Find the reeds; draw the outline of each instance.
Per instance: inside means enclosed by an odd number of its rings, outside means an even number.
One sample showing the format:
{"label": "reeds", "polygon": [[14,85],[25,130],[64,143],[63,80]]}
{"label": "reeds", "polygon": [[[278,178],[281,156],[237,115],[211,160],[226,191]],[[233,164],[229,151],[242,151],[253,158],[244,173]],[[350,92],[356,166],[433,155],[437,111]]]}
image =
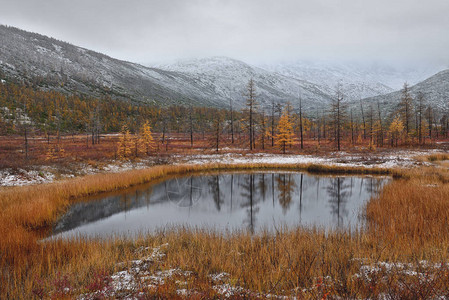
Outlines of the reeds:
{"label": "reeds", "polygon": [[436,153],[438,154],[433,154],[428,156],[427,159],[428,160],[432,162],[437,161],[449,160],[449,154],[445,153]]}
{"label": "reeds", "polygon": [[[163,261],[151,264],[149,272],[172,267],[192,271],[194,276],[187,282],[189,288],[198,291],[200,296],[208,298],[217,296],[207,275],[226,271],[231,276],[230,283],[258,293],[284,295],[294,295],[307,298],[319,298],[329,296],[374,298],[381,294],[409,298],[414,298],[427,293],[431,296],[439,295],[440,291],[449,288],[448,276],[443,276],[442,270],[430,269],[425,271],[434,275],[427,285],[422,285],[397,270],[379,270],[374,276],[377,281],[366,281],[357,277],[363,264],[375,264],[381,261],[415,263],[424,260],[431,262],[447,262],[449,253],[449,184],[444,180],[448,175],[444,170],[431,168],[408,172],[390,170],[308,165],[229,165],[214,164],[210,165],[191,165],[161,166],[115,174],[99,174],[43,185],[4,189],[0,191],[0,275],[1,279],[0,298],[74,297],[79,294],[88,292],[97,285],[99,276],[108,276],[121,268],[117,263],[139,258],[146,254],[140,250],[168,243]],[[172,176],[207,171],[258,170],[280,169],[359,174],[391,174],[401,178],[386,186],[381,194],[367,204],[368,231],[364,232],[326,232],[316,229],[280,229],[277,233],[253,235],[244,232],[222,235],[217,232],[184,228],[163,231],[131,240],[120,238],[108,240],[73,239],[38,242],[43,230],[53,223],[69,204],[81,197],[124,188]],[[177,296],[175,282],[168,282],[159,291],[144,291],[157,296]],[[68,286],[69,294],[63,293]]]}
{"label": "reeds", "polygon": [[[385,187],[382,192],[381,196],[371,200],[367,207],[367,216],[373,233],[394,244],[403,247],[407,243],[411,244],[406,248],[429,246],[437,247],[447,245],[449,240],[449,184],[440,180],[436,180],[429,176],[415,177],[409,180],[401,180],[395,181]],[[441,175],[435,177],[444,179],[446,177]]]}

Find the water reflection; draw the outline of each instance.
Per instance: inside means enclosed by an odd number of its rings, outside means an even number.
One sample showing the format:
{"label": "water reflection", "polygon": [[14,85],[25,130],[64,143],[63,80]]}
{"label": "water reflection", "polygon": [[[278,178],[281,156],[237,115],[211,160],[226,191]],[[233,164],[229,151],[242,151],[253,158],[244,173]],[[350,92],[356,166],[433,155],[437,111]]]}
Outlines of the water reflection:
{"label": "water reflection", "polygon": [[330,179],[330,183],[327,188],[329,199],[328,201],[330,209],[330,212],[337,223],[337,226],[340,227],[344,219],[349,213],[346,207],[350,194],[348,189],[352,188],[353,181],[351,181],[351,184],[348,184],[346,178],[337,177]]}
{"label": "water reflection", "polygon": [[247,174],[235,173],[185,177],[172,179],[155,185],[104,197],[93,201],[77,203],[71,207],[67,213],[55,226],[53,232],[62,236],[70,236],[75,234],[90,235],[135,234],[141,231],[152,231],[170,225],[187,225],[195,227],[212,228],[220,230],[245,228],[253,233],[265,229],[272,230],[278,226],[317,226],[327,228],[346,228],[360,225],[359,213],[364,204],[373,194],[378,192],[389,179],[372,177],[351,177],[345,176],[333,177],[313,175],[301,173],[261,173]]}

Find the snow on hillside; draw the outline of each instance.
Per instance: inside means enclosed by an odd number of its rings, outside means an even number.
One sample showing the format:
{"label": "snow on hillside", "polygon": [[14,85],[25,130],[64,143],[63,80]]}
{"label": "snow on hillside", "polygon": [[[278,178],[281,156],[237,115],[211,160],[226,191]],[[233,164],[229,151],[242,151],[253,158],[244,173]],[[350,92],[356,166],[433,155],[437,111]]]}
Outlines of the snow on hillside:
{"label": "snow on hillside", "polygon": [[[245,94],[248,82],[251,78],[255,81],[256,98],[261,107],[266,108],[270,107],[272,102],[284,104],[289,101],[297,109],[299,96],[303,99],[304,108],[309,111],[328,108],[330,100],[335,97],[335,88],[338,82],[342,82],[345,99],[352,100],[386,94],[393,91],[392,86],[396,86],[398,80],[408,77],[410,82],[422,80],[427,71],[419,70],[415,72],[403,71],[386,66],[374,66],[366,67],[350,64],[334,64],[320,62],[310,63],[296,62],[262,66],[253,66],[241,61],[225,57],[215,57],[180,61],[174,64],[149,67],[117,59],[41,35],[24,31],[13,27],[0,26],[0,74],[6,78],[14,78],[20,81],[30,82],[45,90],[54,90],[70,93],[83,93],[89,96],[100,97],[106,94],[122,100],[164,105],[176,104],[221,107],[228,107],[231,98],[236,109],[244,108],[246,100]],[[441,87],[437,87],[431,98],[436,99]]]}
{"label": "snow on hillside", "polygon": [[181,60],[173,64],[156,66],[159,68],[169,71],[181,73],[192,78],[195,82],[200,82],[203,87],[203,91],[210,91],[212,98],[214,94],[228,102],[231,97],[240,107],[245,101],[245,97],[246,87],[251,77],[254,81],[256,86],[256,93],[258,101],[262,106],[269,107],[272,100],[276,103],[285,103],[289,101],[293,104],[297,103],[300,94],[303,99],[306,107],[316,107],[325,103],[329,103],[330,99],[334,95],[324,92],[320,86],[307,81],[286,76],[265,70],[261,68],[252,66],[241,61],[225,57],[213,57],[209,58],[186,60]]}
{"label": "snow on hillside", "polygon": [[316,61],[296,61],[262,66],[266,69],[290,77],[300,79],[305,79],[320,86],[326,93],[331,93],[340,82],[344,93],[350,100],[356,100],[364,98],[387,94],[400,89],[405,81],[411,84],[416,84],[443,69],[441,67],[429,66],[425,68],[403,68],[395,67],[384,64],[340,63],[336,62]]}
{"label": "snow on hillside", "polygon": [[[410,92],[413,98],[416,98],[417,93],[419,92],[423,93],[425,101],[425,106],[430,105],[437,114],[437,116],[441,114],[449,111],[449,70],[444,70],[410,87]],[[375,97],[364,99],[365,104],[380,102],[381,106],[392,112],[396,110],[401,97],[401,90],[395,92]]]}
{"label": "snow on hillside", "polygon": [[0,26],[0,71],[7,76],[24,81],[32,82],[44,89],[50,89],[65,92],[80,92],[90,96],[99,97],[107,93],[116,98],[147,103],[198,105],[204,106],[227,107],[229,103],[229,96],[233,97],[235,107],[240,108],[244,106],[245,101],[244,92],[249,79],[254,77],[259,103],[263,105],[273,101],[283,103],[297,99],[299,90],[307,103],[311,105],[326,103],[331,96],[322,91],[319,87],[309,82],[287,77],[260,69],[232,59],[222,58],[199,60],[189,65],[166,68],[150,68],[137,64],[120,60],[41,35],[6,26]]}

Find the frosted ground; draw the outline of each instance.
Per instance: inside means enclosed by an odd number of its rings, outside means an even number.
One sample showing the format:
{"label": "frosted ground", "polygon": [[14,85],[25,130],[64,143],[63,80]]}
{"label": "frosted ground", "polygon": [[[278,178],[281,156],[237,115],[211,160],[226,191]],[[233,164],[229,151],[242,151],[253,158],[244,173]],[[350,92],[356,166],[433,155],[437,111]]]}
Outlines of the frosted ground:
{"label": "frosted ground", "polygon": [[405,150],[395,151],[394,150],[367,154],[339,152],[331,153],[325,156],[309,155],[287,155],[258,153],[245,155],[236,153],[216,154],[182,155],[173,155],[161,161],[161,158],[152,158],[144,159],[134,162],[126,162],[112,161],[102,164],[93,165],[83,164],[79,164],[73,165],[69,168],[62,168],[55,166],[38,166],[27,169],[8,169],[0,170],[0,186],[16,186],[47,183],[60,179],[99,173],[114,173],[137,169],[141,169],[162,163],[171,164],[212,164],[216,163],[227,164],[310,164],[352,167],[377,168],[411,168],[420,166],[433,165],[431,162],[424,162],[419,157],[436,153],[441,152],[441,150],[434,149],[430,150],[415,150],[409,151]]}
{"label": "frosted ground", "polygon": [[[163,265],[169,244],[164,244],[157,247],[138,248],[135,252],[136,259],[130,261],[118,263],[117,267],[122,270],[112,274],[104,287],[96,292],[80,295],[76,298],[85,300],[90,299],[109,298],[138,299],[146,295],[141,290],[156,291],[158,287],[170,281],[177,286],[176,292],[179,296],[187,298],[202,295],[197,290],[188,288],[188,281],[195,276],[195,272],[172,268],[150,272],[152,265]],[[388,274],[397,274],[403,280],[409,277],[416,278],[422,284],[426,284],[432,281],[430,272],[447,270],[448,264],[433,264],[426,261],[419,261],[414,264],[406,263],[391,263],[382,261],[372,262],[363,258],[352,258],[359,265],[359,271],[352,276],[368,283],[377,280],[388,282]],[[207,275],[213,290],[222,298],[231,298],[235,297],[242,298],[273,299],[300,299],[301,297],[270,294],[265,294],[249,290],[234,284],[230,274],[223,272]],[[319,286],[315,285],[307,289],[284,291],[287,295],[303,294],[318,295]],[[323,286],[332,286],[335,280],[328,276],[316,279],[321,281]],[[390,299],[387,295],[379,299]],[[67,290],[67,294],[77,291]],[[443,295],[440,299],[445,299]]]}

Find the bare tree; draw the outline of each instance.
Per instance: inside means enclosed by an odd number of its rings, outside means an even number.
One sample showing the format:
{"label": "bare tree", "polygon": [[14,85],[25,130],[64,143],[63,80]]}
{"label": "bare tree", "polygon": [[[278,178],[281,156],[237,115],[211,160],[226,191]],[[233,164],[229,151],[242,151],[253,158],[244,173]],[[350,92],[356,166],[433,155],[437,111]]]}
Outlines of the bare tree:
{"label": "bare tree", "polygon": [[220,114],[221,113],[217,112],[215,128],[216,136],[216,150],[218,153],[219,149],[220,136],[221,128],[221,121]]}
{"label": "bare tree", "polygon": [[412,115],[412,104],[413,98],[411,97],[409,88],[407,83],[404,83],[403,89],[402,92],[401,100],[399,104],[399,111],[401,115],[403,123],[404,123],[406,132],[408,139],[409,133],[410,135],[411,124],[410,120]]}
{"label": "bare tree", "polygon": [[354,135],[354,126],[353,115],[353,111],[351,108],[350,113],[350,119],[351,135],[351,142],[353,146],[355,144]]}
{"label": "bare tree", "polygon": [[167,119],[164,117],[162,117],[162,132],[161,141],[163,145],[165,141],[166,140],[167,128]]}
{"label": "bare tree", "polygon": [[422,126],[423,128],[422,117],[423,117],[425,100],[424,96],[422,92],[418,92],[417,97],[418,106],[417,107],[417,120],[418,136],[419,144],[422,144],[423,141],[422,136]]}
{"label": "bare tree", "polygon": [[249,134],[250,150],[254,150],[252,149],[255,148],[255,143],[254,139],[255,135],[254,117],[256,112],[257,107],[257,103],[255,97],[255,85],[253,79],[251,78],[248,83],[247,88],[247,95],[246,93],[247,99],[246,106],[247,106],[249,121]]}
{"label": "bare tree", "polygon": [[318,145],[320,145],[321,139],[321,119],[319,115],[319,111],[317,109],[316,115],[317,127],[316,125],[317,129],[317,135]]}
{"label": "bare tree", "polygon": [[377,141],[378,142],[378,146],[383,147],[383,139],[384,137],[383,126],[381,114],[380,102],[378,101],[377,100],[378,115],[379,129]]}
{"label": "bare tree", "polygon": [[369,127],[370,147],[372,147],[374,143],[374,111],[373,104],[371,103],[369,108],[369,112],[367,118],[368,116]]}
{"label": "bare tree", "polygon": [[271,113],[271,146],[274,147],[274,131],[275,113],[276,108],[275,105],[274,100],[272,100]]}
{"label": "bare tree", "polygon": [[429,132],[429,139],[432,140],[432,136],[433,122],[433,110],[431,106],[427,106],[429,107],[426,110],[426,115],[428,124]]}
{"label": "bare tree", "polygon": [[260,135],[261,147],[263,151],[265,148],[265,144],[266,128],[266,124],[265,113],[263,109],[260,116],[260,129],[261,133]]}
{"label": "bare tree", "polygon": [[361,100],[360,98],[361,115],[362,116],[363,130],[363,139],[366,140],[366,124],[364,111],[362,98]]}
{"label": "bare tree", "polygon": [[29,148],[28,137],[28,129],[27,110],[26,99],[24,99],[23,102],[23,111],[21,115],[21,121],[24,131],[24,143],[25,153],[25,157],[28,161],[28,152]]}
{"label": "bare tree", "polygon": [[344,98],[341,90],[341,86],[339,83],[336,90],[336,96],[332,100],[331,105],[331,109],[334,133],[334,139],[337,146],[337,150],[340,151],[341,147],[342,131],[344,122],[346,118],[346,109],[344,101],[343,103]]}
{"label": "bare tree", "polygon": [[304,149],[303,140],[303,125],[302,108],[302,99],[303,98],[299,97],[299,117],[300,125],[299,123],[300,135],[300,148],[301,150]]}
{"label": "bare tree", "polygon": [[233,102],[231,97],[230,99],[230,123],[231,129],[230,127],[231,133],[231,141],[233,145],[234,143],[234,124],[233,107]]}
{"label": "bare tree", "polygon": [[326,119],[324,111],[322,111],[323,128],[323,139],[326,139],[326,127],[327,129],[326,125],[327,127],[326,123]]}
{"label": "bare tree", "polygon": [[193,121],[192,110],[193,110],[192,106],[190,106],[189,113],[189,123],[190,139],[190,145],[191,143],[190,147],[193,148]]}

